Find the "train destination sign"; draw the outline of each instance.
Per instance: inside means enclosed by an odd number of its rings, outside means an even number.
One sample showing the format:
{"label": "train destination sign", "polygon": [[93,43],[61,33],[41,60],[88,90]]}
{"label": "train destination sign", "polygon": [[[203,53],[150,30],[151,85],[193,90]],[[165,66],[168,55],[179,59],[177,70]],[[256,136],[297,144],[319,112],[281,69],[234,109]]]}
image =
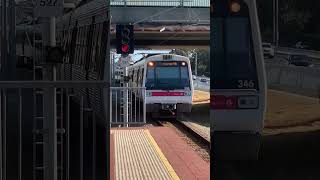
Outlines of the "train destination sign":
{"label": "train destination sign", "polygon": [[160,66],[176,66],[179,64],[176,62],[157,62],[157,65]]}

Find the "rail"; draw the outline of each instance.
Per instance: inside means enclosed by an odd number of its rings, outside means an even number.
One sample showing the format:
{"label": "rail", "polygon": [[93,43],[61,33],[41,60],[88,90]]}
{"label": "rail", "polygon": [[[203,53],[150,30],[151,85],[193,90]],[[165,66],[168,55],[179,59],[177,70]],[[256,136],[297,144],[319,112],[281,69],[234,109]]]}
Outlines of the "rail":
{"label": "rail", "polygon": [[111,6],[138,6],[157,7],[196,7],[209,7],[210,5],[210,0],[111,0]]}
{"label": "rail", "polygon": [[9,89],[14,88],[12,89],[19,88],[23,89],[34,88],[105,88],[109,87],[109,83],[104,81],[0,81],[0,88],[3,89]]}

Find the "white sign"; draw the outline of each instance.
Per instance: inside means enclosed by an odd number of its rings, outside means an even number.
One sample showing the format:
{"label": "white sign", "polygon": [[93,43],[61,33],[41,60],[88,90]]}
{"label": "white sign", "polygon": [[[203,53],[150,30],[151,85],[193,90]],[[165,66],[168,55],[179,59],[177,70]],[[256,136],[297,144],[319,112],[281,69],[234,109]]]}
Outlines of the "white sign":
{"label": "white sign", "polygon": [[63,15],[64,1],[65,0],[36,0],[35,8],[34,9],[34,13],[35,17],[52,17],[61,16]]}

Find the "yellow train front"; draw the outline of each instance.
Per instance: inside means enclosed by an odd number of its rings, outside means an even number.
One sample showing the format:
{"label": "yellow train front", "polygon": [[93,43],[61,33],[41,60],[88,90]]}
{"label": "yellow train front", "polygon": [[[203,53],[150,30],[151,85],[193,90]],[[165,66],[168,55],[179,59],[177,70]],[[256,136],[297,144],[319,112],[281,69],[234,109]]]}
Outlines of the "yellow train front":
{"label": "yellow train front", "polygon": [[[163,54],[161,55],[156,55],[148,57],[137,62],[128,68],[128,73],[130,77],[130,83],[132,87],[145,87],[146,91],[145,95],[146,111],[149,115],[155,116],[160,115],[162,116],[166,114],[168,115],[175,116],[179,113],[187,112],[191,112],[192,106],[193,87],[192,76],[190,61],[187,57],[169,54]],[[144,97],[140,95],[143,99]]]}

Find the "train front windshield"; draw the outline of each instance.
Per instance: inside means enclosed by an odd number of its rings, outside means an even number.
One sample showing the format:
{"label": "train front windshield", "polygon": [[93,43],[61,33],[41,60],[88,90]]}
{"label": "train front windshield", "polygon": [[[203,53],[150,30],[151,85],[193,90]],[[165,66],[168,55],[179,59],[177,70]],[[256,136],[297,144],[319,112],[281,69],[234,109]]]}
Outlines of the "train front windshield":
{"label": "train front windshield", "polygon": [[188,70],[188,66],[186,62],[149,62],[148,65],[147,70],[146,85],[146,89],[149,90],[159,89],[164,90],[168,90],[181,89],[190,88],[190,80]]}
{"label": "train front windshield", "polygon": [[253,49],[253,44],[251,34],[251,30],[250,21],[248,16],[225,16],[223,17],[218,17],[212,18],[211,27],[213,30],[211,36],[213,39],[211,47],[212,47],[211,59],[214,61],[211,64],[212,79],[211,84],[212,89],[258,89],[257,73],[255,59]]}

